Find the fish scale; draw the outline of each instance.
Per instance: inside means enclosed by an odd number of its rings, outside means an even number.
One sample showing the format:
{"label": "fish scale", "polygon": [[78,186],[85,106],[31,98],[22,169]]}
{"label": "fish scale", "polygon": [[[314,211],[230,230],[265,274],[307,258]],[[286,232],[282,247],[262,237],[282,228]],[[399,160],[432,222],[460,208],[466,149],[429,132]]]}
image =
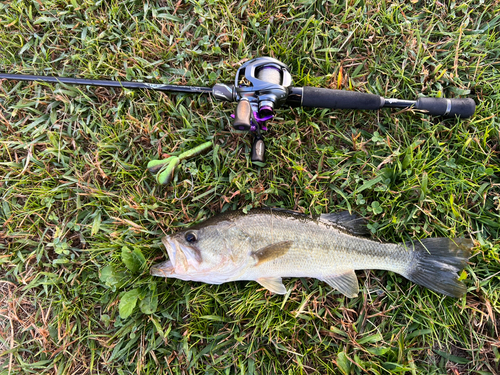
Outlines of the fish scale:
{"label": "fish scale", "polygon": [[406,248],[392,244],[384,244],[357,237],[344,233],[334,226],[319,221],[273,213],[264,210],[239,221],[242,230],[258,234],[253,238],[252,245],[255,249],[267,246],[274,242],[293,240],[293,244],[287,254],[263,265],[257,269],[251,269],[246,276],[256,278],[256,275],[263,276],[267,274],[273,274],[280,277],[322,277],[330,275],[341,270],[351,269],[356,270],[369,268],[390,270],[399,273],[403,272],[410,262],[412,254]]}

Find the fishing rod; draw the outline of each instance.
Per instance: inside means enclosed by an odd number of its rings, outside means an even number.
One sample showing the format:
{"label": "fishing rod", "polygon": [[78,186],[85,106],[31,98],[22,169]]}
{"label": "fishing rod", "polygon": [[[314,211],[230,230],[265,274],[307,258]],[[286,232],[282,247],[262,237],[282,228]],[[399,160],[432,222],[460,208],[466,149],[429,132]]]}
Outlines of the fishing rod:
{"label": "fishing rod", "polygon": [[283,107],[300,107],[340,109],[375,110],[383,108],[403,108],[414,109],[436,116],[468,118],[475,113],[475,102],[472,98],[454,99],[421,97],[416,100],[406,100],[391,98],[385,98],[379,95],[350,91],[311,87],[292,87],[292,78],[287,66],[274,58],[266,57],[258,57],[243,64],[237,71],[234,84],[216,84],[212,87],[158,84],[126,81],[99,80],[46,76],[0,73],[0,79],[57,83],[92,86],[153,90],[172,93],[209,94],[218,100],[228,102],[237,102],[232,126],[237,130],[254,132],[255,136],[252,145],[251,161],[259,165],[265,164],[265,146],[261,132],[267,130],[266,122],[274,117],[276,109]]}

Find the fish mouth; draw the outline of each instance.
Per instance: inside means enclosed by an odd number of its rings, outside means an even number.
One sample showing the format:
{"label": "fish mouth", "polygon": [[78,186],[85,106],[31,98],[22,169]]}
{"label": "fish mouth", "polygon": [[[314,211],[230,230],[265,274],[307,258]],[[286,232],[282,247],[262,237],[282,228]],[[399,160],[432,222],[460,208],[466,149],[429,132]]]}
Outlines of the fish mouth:
{"label": "fish mouth", "polygon": [[155,265],[151,267],[150,272],[151,276],[167,277],[173,274],[174,272],[174,268],[171,261],[166,261]]}
{"label": "fish mouth", "polygon": [[172,241],[168,236],[162,238],[162,242],[168,252],[169,260],[152,266],[150,270],[150,274],[154,276],[165,277],[172,276],[175,272],[175,264],[177,249],[174,241]]}
{"label": "fish mouth", "polygon": [[176,241],[174,241],[171,237],[167,236],[162,238],[162,242],[164,245],[167,251],[172,267],[175,269],[179,256],[181,256],[182,252],[182,251],[179,247]]}
{"label": "fish mouth", "polygon": [[191,270],[198,268],[202,259],[199,250],[194,247],[187,246],[179,242],[174,238],[167,236],[161,239],[166,249],[169,257],[169,260],[152,267],[150,273],[155,276],[168,277],[175,277],[179,278],[179,275],[185,274]]}

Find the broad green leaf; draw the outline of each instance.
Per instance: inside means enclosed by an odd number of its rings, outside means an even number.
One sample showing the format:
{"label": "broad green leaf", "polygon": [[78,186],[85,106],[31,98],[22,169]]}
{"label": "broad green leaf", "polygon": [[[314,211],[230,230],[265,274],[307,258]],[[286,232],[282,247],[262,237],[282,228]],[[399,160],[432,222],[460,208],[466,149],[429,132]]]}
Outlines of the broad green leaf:
{"label": "broad green leaf", "polygon": [[144,256],[140,250],[138,249],[131,250],[127,247],[123,247],[121,256],[122,260],[125,265],[131,272],[135,273],[139,272],[139,271],[146,261]]}
{"label": "broad green leaf", "polygon": [[149,295],[142,300],[140,301],[139,306],[140,310],[145,314],[152,314],[157,311],[158,301],[158,296],[155,294],[151,295]]}
{"label": "broad green leaf", "polygon": [[371,348],[366,348],[367,351],[377,356],[382,356],[389,352],[391,350],[390,348],[382,347],[369,347]]}
{"label": "broad green leaf", "polygon": [[350,370],[351,364],[348,358],[347,357],[346,353],[342,352],[339,352],[337,356],[337,364],[341,372],[346,375],[349,374]]}
{"label": "broad green leaf", "polygon": [[136,305],[140,294],[139,289],[134,289],[125,293],[121,298],[119,305],[119,314],[122,319],[125,319],[129,317]]}
{"label": "broad green leaf", "polygon": [[120,287],[123,283],[127,276],[130,276],[125,272],[120,272],[116,270],[113,266],[109,265],[102,268],[101,270],[100,281],[109,287]]}
{"label": "broad green leaf", "polygon": [[101,216],[100,211],[94,218],[91,231],[91,235],[93,236],[98,233],[101,223]]}
{"label": "broad green leaf", "polygon": [[54,17],[39,17],[34,23],[34,25],[42,24],[46,23],[47,24],[52,24],[53,22],[58,20],[58,18]]}
{"label": "broad green leaf", "polygon": [[383,338],[381,334],[379,333],[376,334],[364,337],[357,341],[360,345],[368,343],[375,343],[383,340]]}

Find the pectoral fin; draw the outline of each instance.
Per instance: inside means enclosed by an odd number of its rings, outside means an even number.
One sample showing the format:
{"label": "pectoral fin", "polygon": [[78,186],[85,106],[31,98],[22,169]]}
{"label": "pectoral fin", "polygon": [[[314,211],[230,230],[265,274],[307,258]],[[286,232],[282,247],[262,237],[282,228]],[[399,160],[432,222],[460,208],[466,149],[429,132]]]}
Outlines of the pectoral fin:
{"label": "pectoral fin", "polygon": [[273,293],[278,294],[286,294],[286,289],[282,282],[282,280],[279,276],[274,278],[260,278],[256,280],[259,284]]}
{"label": "pectoral fin", "polygon": [[357,297],[359,291],[358,282],[355,272],[353,270],[349,270],[342,273],[337,274],[325,277],[321,279],[323,281],[346,296],[350,298]]}
{"label": "pectoral fin", "polygon": [[277,258],[287,253],[294,241],[280,241],[282,242],[275,243],[262,248],[252,252],[251,256],[255,258],[257,262],[255,265],[257,266],[263,263]]}

